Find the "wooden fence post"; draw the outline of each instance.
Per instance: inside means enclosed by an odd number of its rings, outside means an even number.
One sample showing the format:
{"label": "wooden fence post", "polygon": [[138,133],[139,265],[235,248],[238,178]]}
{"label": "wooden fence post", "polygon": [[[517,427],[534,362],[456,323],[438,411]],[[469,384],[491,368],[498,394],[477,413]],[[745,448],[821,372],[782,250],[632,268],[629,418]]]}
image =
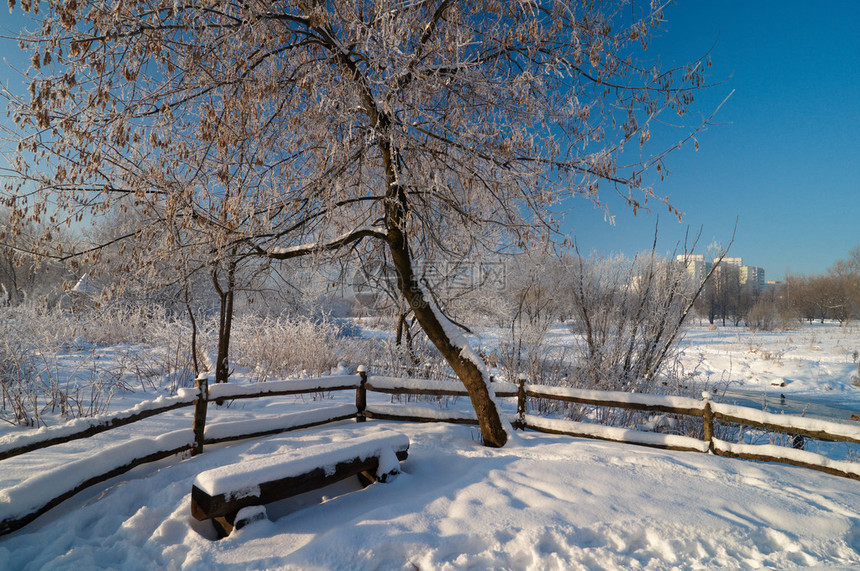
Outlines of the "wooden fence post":
{"label": "wooden fence post", "polygon": [[194,441],[194,445],[192,451],[192,455],[202,454],[204,441],[204,435],[208,402],[208,380],[204,375],[195,379],[195,388],[199,389],[199,394],[195,404],[193,425]]}
{"label": "wooden fence post", "polygon": [[517,419],[515,428],[522,430],[525,430],[526,399],[525,385],[526,381],[526,377],[524,374],[520,374],[518,381],[518,390],[517,413]]}
{"label": "wooden fence post", "polygon": [[367,399],[366,394],[367,370],[365,366],[361,365],[356,369],[361,378],[359,387],[356,390],[356,395],[355,404],[357,409],[356,422],[365,422],[366,418],[365,414]]}
{"label": "wooden fence post", "polygon": [[709,452],[713,453],[715,448],[714,445],[714,419],[711,404],[711,396],[709,392],[706,391],[702,393],[703,398],[706,402],[703,411],[703,420],[704,440],[708,442],[708,448]]}

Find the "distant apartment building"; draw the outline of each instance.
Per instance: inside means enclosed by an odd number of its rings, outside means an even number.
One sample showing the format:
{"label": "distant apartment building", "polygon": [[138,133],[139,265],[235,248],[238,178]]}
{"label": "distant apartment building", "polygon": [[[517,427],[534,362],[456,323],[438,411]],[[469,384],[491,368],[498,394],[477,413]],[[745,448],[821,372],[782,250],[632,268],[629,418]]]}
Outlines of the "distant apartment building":
{"label": "distant apartment building", "polygon": [[[759,293],[766,288],[765,272],[764,268],[744,265],[742,257],[724,257],[721,265],[725,267],[729,266],[738,268],[738,280],[740,285],[748,287],[752,292]],[[711,270],[712,262],[706,260],[703,254],[683,254],[676,256],[676,260],[685,265],[688,274],[695,282],[701,282]]]}
{"label": "distant apartment building", "polygon": [[685,254],[676,256],[677,261],[678,261],[685,265],[689,276],[696,282],[700,283],[707,275],[710,270],[711,263],[706,261],[704,255],[700,254]]}
{"label": "distant apartment building", "polygon": [[763,291],[766,287],[767,283],[765,280],[765,272],[764,268],[751,266],[742,266],[740,267],[739,278],[739,283],[743,286],[748,287],[752,292],[759,293]]}

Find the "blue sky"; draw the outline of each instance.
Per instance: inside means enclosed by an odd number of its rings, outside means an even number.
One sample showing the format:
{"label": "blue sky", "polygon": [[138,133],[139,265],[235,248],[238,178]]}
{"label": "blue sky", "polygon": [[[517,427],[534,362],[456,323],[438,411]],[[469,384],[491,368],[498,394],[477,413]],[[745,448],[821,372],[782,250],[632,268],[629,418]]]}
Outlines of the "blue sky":
{"label": "blue sky", "polygon": [[740,0],[684,1],[668,6],[662,36],[650,45],[647,53],[659,53],[662,61],[681,63],[710,51],[713,65],[708,74],[718,85],[698,95],[692,111],[708,116],[727,95],[732,94],[715,118],[715,124],[699,136],[699,152],[686,148],[668,157],[669,178],[654,187],[659,194],[668,196],[685,215],[681,225],[658,204],[651,215],[630,216],[619,200],[611,203],[616,225],[611,226],[584,202],[567,218],[582,250],[631,253],[651,246],[657,214],[660,214],[658,250],[671,251],[688,230],[703,229],[699,250],[714,242],[729,242],[737,218],[738,228],[731,255],[743,257],[746,264],[765,267],[767,279],[782,279],[786,272],[803,274],[823,272],[860,242],[860,8],[860,0],[818,2]]}
{"label": "blue sky", "polygon": [[[698,95],[689,122],[697,115],[708,115],[732,92],[707,131],[698,136],[700,149],[685,148],[667,158],[668,179],[655,185],[656,193],[667,196],[686,215],[680,224],[657,203],[652,212],[632,216],[619,199],[614,201],[606,188],[615,224],[606,223],[602,214],[585,201],[577,201],[565,221],[583,251],[621,252],[631,254],[650,247],[659,213],[659,251],[668,252],[683,240],[685,232],[702,230],[699,252],[714,242],[728,242],[737,219],[737,236],[730,254],[743,257],[747,264],[765,267],[768,279],[782,279],[787,271],[796,274],[821,273],[860,243],[860,2],[856,0],[834,0],[816,3],[791,0],[683,0],[667,7],[661,36],[651,41],[647,54],[669,64],[680,64],[710,52],[713,65],[708,74],[716,86]],[[14,41],[0,40],[0,52],[7,61],[22,66]],[[19,29],[24,21],[17,7],[14,17],[0,11],[0,29]],[[11,73],[2,65],[0,79],[6,84]]]}

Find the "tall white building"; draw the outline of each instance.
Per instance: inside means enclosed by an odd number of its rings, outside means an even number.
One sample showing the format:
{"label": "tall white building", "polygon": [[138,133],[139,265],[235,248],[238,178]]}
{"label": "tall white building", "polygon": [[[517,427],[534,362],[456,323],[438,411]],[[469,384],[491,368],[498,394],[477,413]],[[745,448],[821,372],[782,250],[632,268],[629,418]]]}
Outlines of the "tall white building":
{"label": "tall white building", "polygon": [[710,270],[711,263],[706,261],[704,255],[700,254],[685,254],[681,255],[677,255],[675,259],[686,266],[687,272],[691,279],[700,283],[707,275]]}
{"label": "tall white building", "polygon": [[[725,257],[722,261],[722,267],[734,267],[738,268],[738,280],[740,285],[748,287],[754,292],[759,293],[765,289],[766,285],[764,268],[744,265],[742,257]],[[684,254],[676,256],[676,260],[685,265],[689,276],[696,282],[702,282],[712,268],[712,262],[706,260],[704,255],[700,254]]]}

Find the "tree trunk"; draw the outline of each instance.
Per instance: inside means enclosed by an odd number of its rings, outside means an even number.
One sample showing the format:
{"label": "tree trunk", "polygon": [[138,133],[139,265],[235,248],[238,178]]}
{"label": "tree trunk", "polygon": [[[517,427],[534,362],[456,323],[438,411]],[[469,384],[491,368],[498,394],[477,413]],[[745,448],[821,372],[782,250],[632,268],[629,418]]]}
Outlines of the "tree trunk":
{"label": "tree trunk", "polygon": [[[483,444],[492,447],[501,447],[507,442],[508,436],[499,410],[489,386],[489,379],[483,364],[454,327],[441,313],[434,310],[434,301],[424,294],[414,274],[413,263],[406,232],[406,220],[409,207],[407,193],[398,176],[398,166],[401,159],[397,150],[387,137],[380,137],[379,144],[388,186],[386,191],[385,220],[387,231],[386,240],[398,278],[398,287],[428,338],[437,348],[464,385],[469,395],[481,429]],[[371,123],[380,133],[386,133],[390,126],[390,117],[380,114],[372,93],[362,84],[362,93]],[[357,69],[347,61],[346,66],[355,74]]]}
{"label": "tree trunk", "polygon": [[395,345],[398,346],[402,345],[403,331],[406,326],[406,316],[405,312],[401,312],[398,321]]}
{"label": "tree trunk", "polygon": [[228,264],[226,289],[222,288],[218,280],[217,271],[213,272],[213,281],[220,300],[220,312],[217,355],[215,378],[215,383],[226,383],[229,379],[229,351],[232,323],[235,283],[236,263],[232,256]]}
{"label": "tree trunk", "polygon": [[[11,250],[6,250],[3,256],[3,268],[0,274],[0,287],[5,287],[9,305],[15,306],[21,302],[21,294],[18,287],[16,269],[15,264]],[[0,302],[4,301],[0,298]]]}
{"label": "tree trunk", "polygon": [[189,287],[187,279],[184,284],[184,300],[191,325],[191,347],[192,361],[195,377],[198,378],[200,374],[199,362],[197,348],[197,325],[195,316],[191,306]]}
{"label": "tree trunk", "polygon": [[414,274],[411,256],[405,234],[397,228],[389,228],[387,243],[398,275],[398,286],[402,294],[411,307],[415,316],[430,340],[436,347],[461,380],[469,394],[481,429],[483,444],[492,447],[502,447],[508,438],[495,398],[491,392],[481,364],[468,356],[478,357],[471,352],[464,340],[453,338],[443,323],[444,317],[433,308],[433,301],[423,293]]}

